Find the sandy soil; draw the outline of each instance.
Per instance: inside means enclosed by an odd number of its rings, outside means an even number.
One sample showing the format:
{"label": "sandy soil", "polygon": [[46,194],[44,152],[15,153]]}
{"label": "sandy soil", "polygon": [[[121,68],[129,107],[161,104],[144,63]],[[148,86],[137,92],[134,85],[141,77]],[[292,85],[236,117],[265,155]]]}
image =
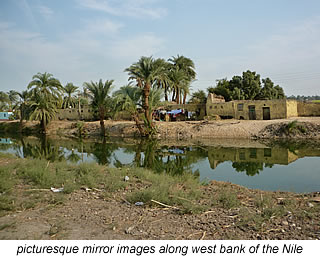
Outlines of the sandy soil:
{"label": "sandy soil", "polygon": [[[298,118],[272,120],[230,120],[208,121],[167,122],[155,122],[158,132],[156,137],[162,139],[173,139],[208,138],[258,138],[265,129],[269,126],[282,124],[286,124],[295,120],[303,124],[308,123],[314,126],[313,133],[307,133],[301,138],[313,138],[320,139],[320,117],[300,117]],[[106,132],[111,136],[117,136],[126,137],[139,136],[139,133],[133,121],[118,121],[106,120],[105,122]],[[60,132],[67,136],[73,136],[77,134],[76,124],[68,121],[57,121],[51,123],[49,127],[49,134],[56,134]],[[100,132],[100,127],[99,122],[85,122],[85,130],[88,136],[98,136]],[[264,134],[264,138],[272,138],[272,132],[268,135]]]}

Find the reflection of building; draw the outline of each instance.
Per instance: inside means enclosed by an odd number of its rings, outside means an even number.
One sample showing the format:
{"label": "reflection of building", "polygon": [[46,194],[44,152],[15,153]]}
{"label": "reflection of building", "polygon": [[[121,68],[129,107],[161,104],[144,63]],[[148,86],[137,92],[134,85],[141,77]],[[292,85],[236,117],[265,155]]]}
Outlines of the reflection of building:
{"label": "reflection of building", "polygon": [[10,138],[0,138],[0,144],[12,144],[12,142]]}
{"label": "reflection of building", "polygon": [[209,94],[206,105],[206,110],[207,116],[219,116],[222,118],[230,118],[250,120],[260,120],[281,119],[293,117],[304,116],[320,116],[320,103],[309,103],[292,100],[281,99],[273,100],[236,100],[228,102],[224,102],[224,100],[219,99],[218,100],[214,94]]}
{"label": "reflection of building", "polygon": [[209,147],[208,150],[208,158],[211,168],[214,169],[218,166],[218,164],[225,161],[240,162],[259,162],[263,163],[274,164],[287,165],[299,158],[299,156],[285,148],[278,148],[280,147],[274,148],[221,148]]}

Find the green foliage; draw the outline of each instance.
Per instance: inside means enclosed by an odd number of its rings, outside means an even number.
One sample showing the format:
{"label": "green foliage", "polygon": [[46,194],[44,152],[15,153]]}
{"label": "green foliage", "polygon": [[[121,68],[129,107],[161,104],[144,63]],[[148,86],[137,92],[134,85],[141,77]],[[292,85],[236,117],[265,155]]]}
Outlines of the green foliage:
{"label": "green foliage", "polygon": [[295,133],[300,133],[304,134],[308,131],[307,130],[303,125],[299,124],[297,120],[295,120],[288,123],[288,124],[283,127],[283,131],[288,135]]}
{"label": "green foliage", "polygon": [[30,106],[32,111],[30,114],[30,120],[39,120],[42,131],[45,133],[47,124],[56,116],[57,111],[57,107],[61,100],[61,96],[63,89],[58,79],[54,78],[52,74],[46,72],[44,73],[39,73],[33,76],[32,81],[28,85],[28,89],[31,89],[31,97]]}
{"label": "green foliage", "polygon": [[270,78],[262,79],[263,87],[261,85],[260,75],[248,70],[248,71],[242,73],[242,76],[235,76],[229,81],[225,78],[226,79],[217,80],[217,83],[215,87],[210,87],[207,89],[209,93],[213,93],[224,97],[226,101],[237,100],[248,100],[271,99],[281,99],[285,98],[284,92],[282,88],[278,85],[274,86],[274,84]]}
{"label": "green foliage", "polygon": [[75,98],[72,95],[77,91],[78,87],[74,86],[73,83],[67,83],[65,87],[63,87],[63,91],[68,95],[66,96],[65,96],[62,104],[62,108],[67,108],[71,107],[73,108],[75,107],[77,102]]}
{"label": "green foliage", "polygon": [[130,203],[143,202],[152,206],[152,199],[168,205],[178,207],[182,213],[192,213],[203,211],[207,207],[198,205],[196,201],[200,199],[202,195],[200,188],[200,184],[198,180],[194,175],[190,174],[179,175],[173,176],[165,174],[155,174],[149,170],[134,168],[128,177],[135,178],[135,182],[140,182],[145,185],[142,189],[129,193],[126,198]]}
{"label": "green foliage", "polygon": [[104,84],[101,78],[98,82],[93,82],[91,81],[90,83],[86,82],[84,84],[85,88],[89,91],[89,95],[91,96],[91,105],[92,107],[96,112],[99,116],[101,129],[101,136],[105,136],[106,132],[105,134],[104,120],[109,109],[110,111],[112,107],[112,101],[109,95],[111,90],[113,87],[113,80],[106,80]]}
{"label": "green foliage", "polygon": [[202,90],[199,90],[197,91],[193,93],[192,92],[192,96],[188,103],[195,104],[205,104],[207,99],[206,93]]}
{"label": "green foliage", "polygon": [[238,207],[240,204],[240,202],[237,197],[237,194],[228,190],[222,190],[219,195],[218,197],[218,201],[222,206],[223,208],[230,209],[236,207]]}

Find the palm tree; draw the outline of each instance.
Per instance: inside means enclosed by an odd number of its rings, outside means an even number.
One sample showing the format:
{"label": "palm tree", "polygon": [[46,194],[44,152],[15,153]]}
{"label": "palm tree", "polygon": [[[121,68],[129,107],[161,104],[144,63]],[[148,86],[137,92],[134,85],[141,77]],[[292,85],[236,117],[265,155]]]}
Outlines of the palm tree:
{"label": "palm tree", "polygon": [[171,81],[170,78],[170,70],[172,66],[173,65],[163,59],[159,59],[161,58],[155,60],[155,66],[159,68],[159,77],[158,75],[156,84],[158,88],[162,88],[164,90],[165,100],[166,101],[168,101],[168,93],[170,90]]}
{"label": "palm tree", "polygon": [[54,118],[57,112],[57,106],[61,98],[61,94],[63,89],[59,80],[54,78],[52,74],[46,72],[44,73],[39,73],[33,76],[32,81],[29,83],[27,88],[31,90],[31,100],[30,105],[32,110],[30,117],[31,120],[35,119],[40,121],[40,125],[43,132],[46,133],[46,127],[49,122]]}
{"label": "palm tree", "polygon": [[129,76],[129,80],[135,80],[137,84],[143,91],[143,97],[142,101],[145,117],[147,124],[152,126],[152,115],[149,108],[149,97],[151,88],[153,84],[156,80],[160,79],[160,75],[162,70],[162,68],[156,65],[155,61],[152,57],[146,57],[142,56],[139,61],[133,64],[128,68],[125,69],[125,72],[128,72]]}
{"label": "palm tree", "polygon": [[54,119],[57,112],[57,108],[55,103],[47,99],[46,97],[35,91],[33,94],[30,104],[32,111],[30,115],[30,120],[39,120],[40,122],[40,126],[43,133],[46,133],[48,123],[53,119]]}
{"label": "palm tree", "polygon": [[2,91],[0,91],[0,110],[3,111],[8,109],[9,99],[8,94]]}
{"label": "palm tree", "polygon": [[22,130],[23,122],[24,119],[27,119],[27,117],[28,103],[31,95],[29,94],[31,93],[26,90],[25,90],[21,92],[17,92],[18,96],[20,97],[20,101],[18,102],[17,107],[20,111],[20,130]]}
{"label": "palm tree", "polygon": [[176,67],[174,67],[170,72],[169,77],[170,75],[171,85],[171,86],[174,90],[175,95],[176,93],[176,98],[172,100],[175,100],[177,104],[180,104],[180,95],[181,89],[182,89],[188,84],[187,77],[184,71],[181,70]]}
{"label": "palm tree", "polygon": [[14,106],[15,106],[18,100],[18,92],[14,90],[9,90],[11,91],[7,92],[8,96],[9,106],[9,110],[11,110],[12,111]]}
{"label": "palm tree", "polygon": [[73,83],[67,83],[65,87],[63,87],[64,92],[68,95],[65,97],[64,98],[62,106],[63,108],[67,108],[72,107],[73,109],[76,105],[76,102],[74,98],[73,96],[72,98],[72,94],[76,92],[78,88],[79,87],[74,86]]}
{"label": "palm tree", "polygon": [[105,136],[105,130],[104,121],[106,114],[108,105],[109,106],[111,106],[109,100],[110,102],[110,99],[109,94],[113,86],[112,85],[114,80],[108,80],[104,83],[103,84],[102,79],[100,79],[99,82],[93,82],[89,83],[85,82],[83,86],[87,88],[91,95],[92,103],[91,101],[91,106],[98,112],[100,121],[101,132],[102,136]]}
{"label": "palm tree", "polygon": [[116,110],[126,111],[129,112],[132,118],[135,122],[138,129],[142,137],[146,135],[145,129],[142,126],[139,120],[139,115],[138,108],[142,106],[141,102],[142,92],[140,88],[134,87],[129,84],[128,85],[121,87],[119,91],[114,92],[115,102]]}
{"label": "palm tree", "polygon": [[44,73],[39,73],[33,76],[32,81],[29,83],[27,88],[30,89],[32,88],[31,92],[37,92],[41,94],[44,98],[48,100],[55,101],[55,102],[61,99],[61,95],[63,91],[63,87],[58,79],[54,78],[52,74],[46,72]]}
{"label": "palm tree", "polygon": [[[168,60],[173,64],[173,68],[174,70],[178,70],[183,72],[185,76],[183,87],[184,91],[183,103],[185,104],[187,95],[190,91],[189,90],[190,83],[196,78],[195,66],[193,61],[189,58],[183,56],[177,55],[177,57],[173,57]],[[181,93],[181,89],[179,88],[175,90],[176,94],[176,98],[174,98],[177,102],[178,104],[182,102],[180,97]]]}

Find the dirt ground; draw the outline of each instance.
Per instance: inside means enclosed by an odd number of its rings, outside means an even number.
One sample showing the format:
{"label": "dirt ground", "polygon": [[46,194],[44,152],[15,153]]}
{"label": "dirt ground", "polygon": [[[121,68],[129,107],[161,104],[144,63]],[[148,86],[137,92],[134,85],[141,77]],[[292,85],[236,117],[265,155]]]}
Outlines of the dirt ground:
{"label": "dirt ground", "polygon": [[[240,203],[237,207],[232,208],[217,206],[212,207],[205,212],[197,214],[183,214],[173,207],[163,206],[159,204],[138,206],[129,203],[123,199],[124,193],[116,193],[110,198],[104,198],[102,191],[96,190],[88,191],[84,189],[68,194],[64,202],[53,205],[46,203],[40,203],[36,207],[11,213],[0,218],[0,239],[127,239],[181,239],[251,239],[284,239],[288,240],[297,239],[320,239],[320,218],[319,193],[303,195],[280,192],[265,192],[257,190],[252,190],[228,183],[212,182],[208,185],[203,187],[203,191],[209,200],[217,198],[219,188],[226,185],[236,193]],[[295,203],[293,211],[289,204],[281,208],[285,211],[280,217],[275,212],[266,217],[262,217],[261,211],[266,211],[281,204],[286,204],[288,200]],[[271,196],[276,199],[276,205],[266,205],[262,208],[257,206],[253,199],[258,197],[262,199]],[[38,191],[43,196],[61,196],[48,191]],[[196,203],[208,203],[203,200]]]}
{"label": "dirt ground", "polygon": [[[320,139],[320,117],[298,117],[296,118],[269,120],[238,120],[232,119],[228,120],[206,121],[167,122],[155,122],[157,130],[156,138],[163,139],[181,139],[212,138],[244,138],[248,139],[265,138],[274,138],[276,134],[269,129],[276,131],[277,127],[281,125],[286,124],[295,120],[301,124],[308,124],[311,128],[307,127],[307,131],[296,138],[305,138]],[[139,133],[135,124],[133,121],[121,121],[105,120],[106,133],[110,136],[125,137],[139,137]],[[78,130],[76,122],[66,121],[54,121],[49,124],[48,129],[48,134],[61,136],[72,137],[77,136]],[[84,129],[87,137],[90,138],[98,137],[100,133],[100,125],[98,120],[94,122],[84,122]],[[36,131],[36,126],[39,122],[26,122],[24,126],[32,131]],[[1,124],[8,124],[8,122],[1,122]],[[288,138],[295,138],[295,136],[291,136]]]}

